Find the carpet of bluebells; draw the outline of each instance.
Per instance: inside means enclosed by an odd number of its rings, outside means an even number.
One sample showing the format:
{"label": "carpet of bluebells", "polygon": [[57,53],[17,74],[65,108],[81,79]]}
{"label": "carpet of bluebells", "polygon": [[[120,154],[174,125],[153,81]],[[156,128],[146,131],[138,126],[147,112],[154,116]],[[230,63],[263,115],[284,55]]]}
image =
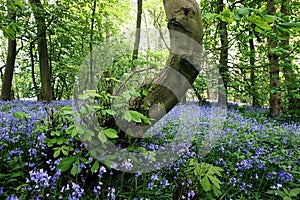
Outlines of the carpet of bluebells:
{"label": "carpet of bluebells", "polygon": [[[186,147],[185,152],[177,159],[163,168],[158,167],[149,173],[125,173],[107,167],[96,159],[85,149],[84,145],[72,138],[72,134],[66,134],[72,125],[72,118],[55,116],[62,106],[71,106],[72,101],[56,101],[49,104],[32,101],[0,102],[0,199],[128,199],[251,199],[300,199],[300,146],[299,141],[300,125],[292,122],[287,123],[270,119],[266,115],[267,111],[263,109],[244,106],[232,106],[227,111],[227,117],[222,125],[220,137],[217,142],[203,155],[203,135],[212,130],[208,124],[212,121],[209,114],[212,110],[211,106],[185,105],[178,105],[166,116],[167,122],[161,134],[166,136],[141,141],[142,147],[150,151],[155,152],[159,150],[166,140],[177,134],[181,122],[178,112],[192,124],[199,124],[197,132],[193,134],[192,145]],[[60,141],[56,140],[54,145],[49,143],[63,134],[65,138]],[[44,130],[51,130],[51,134]],[[54,116],[59,120],[53,120]]]}

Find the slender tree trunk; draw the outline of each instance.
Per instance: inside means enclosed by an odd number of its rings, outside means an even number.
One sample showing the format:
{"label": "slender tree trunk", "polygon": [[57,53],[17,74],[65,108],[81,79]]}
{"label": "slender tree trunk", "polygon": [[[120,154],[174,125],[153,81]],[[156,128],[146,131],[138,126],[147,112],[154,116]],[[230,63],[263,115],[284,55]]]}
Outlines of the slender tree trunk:
{"label": "slender tree trunk", "polygon": [[[292,63],[291,58],[288,58],[287,53],[286,53],[282,55],[282,57],[287,57],[283,61],[282,67],[284,74],[285,82],[287,86],[288,94],[288,108],[287,108],[289,113],[296,114],[300,115],[300,100],[299,98],[295,98],[295,94],[300,94],[300,90],[297,84],[297,76],[294,71]],[[290,0],[282,0],[281,11],[282,14],[287,17],[290,13],[288,8],[290,4]],[[285,33],[282,37],[284,38],[281,42],[282,47],[286,49],[288,51],[290,51],[289,44],[289,40],[290,36],[289,33]]]}
{"label": "slender tree trunk", "polygon": [[34,45],[32,41],[30,44],[29,51],[31,63],[31,75],[34,87],[35,94],[36,94],[38,102],[40,99],[40,93],[36,82],[35,73],[35,67],[34,56],[33,51]]}
{"label": "slender tree trunk", "polygon": [[[12,98],[12,84],[14,69],[15,65],[16,53],[16,38],[15,40],[16,35],[15,32],[13,38],[9,38],[8,41],[8,51],[5,68],[4,74],[4,78],[2,83],[1,98],[1,99],[6,100],[11,100]],[[12,4],[14,4],[14,2],[10,0],[7,0],[7,7],[8,15],[11,21],[16,21],[16,15]]]}
{"label": "slender tree trunk", "polygon": [[89,72],[90,80],[89,89],[92,90],[94,85],[94,78],[93,61],[93,38],[95,15],[97,5],[97,1],[95,0],[93,3],[92,13],[90,33],[90,37],[89,48],[90,52],[89,65]]}
{"label": "slender tree trunk", "polygon": [[149,33],[148,22],[146,14],[144,13],[143,17],[144,19],[146,33],[147,39],[147,49],[150,50],[150,38]]}
{"label": "slender tree trunk", "polygon": [[132,60],[136,60],[138,58],[138,54],[140,41],[141,28],[142,12],[142,6],[143,2],[142,0],[138,0],[137,3],[137,14],[136,27],[135,40],[133,53]]}
{"label": "slender tree trunk", "polygon": [[252,106],[260,106],[259,104],[258,95],[256,89],[256,85],[255,68],[255,50],[254,41],[252,37],[251,37],[253,33],[251,32],[249,33],[250,39],[249,38],[250,54],[250,66],[251,70],[250,74],[251,90],[250,88],[252,99]]}
{"label": "slender tree trunk", "polygon": [[[218,82],[220,88],[224,85],[225,91],[220,91],[218,97],[218,102],[223,104],[227,104],[227,90],[229,77],[228,66],[228,54],[229,46],[227,27],[227,22],[224,22],[220,20],[219,27],[219,31],[221,44],[221,48],[219,62],[219,70],[221,75],[222,81],[220,78]],[[223,10],[225,6],[223,0],[218,0],[217,3],[217,13],[220,14]]]}
{"label": "slender tree trunk", "polygon": [[47,35],[46,30],[47,32],[45,17],[45,13],[44,8],[40,1],[41,0],[30,0],[30,2],[35,18],[37,25],[38,48],[39,56],[40,75],[41,79],[41,96],[40,100],[43,101],[48,102],[52,101],[52,96],[51,77],[51,73],[49,65],[48,51],[47,42]]}
{"label": "slender tree trunk", "polygon": [[[270,64],[269,72],[270,78],[270,88],[269,109],[269,116],[274,117],[282,113],[281,97],[280,88],[280,78],[279,74],[280,72],[279,65],[278,56],[274,50],[277,46],[277,42],[275,37],[271,35],[271,36],[268,37],[268,46],[269,48],[268,57]],[[270,15],[274,15],[276,13],[275,0],[268,0],[267,3],[268,14]],[[273,27],[273,31],[275,34],[276,30],[276,28],[274,25]]]}

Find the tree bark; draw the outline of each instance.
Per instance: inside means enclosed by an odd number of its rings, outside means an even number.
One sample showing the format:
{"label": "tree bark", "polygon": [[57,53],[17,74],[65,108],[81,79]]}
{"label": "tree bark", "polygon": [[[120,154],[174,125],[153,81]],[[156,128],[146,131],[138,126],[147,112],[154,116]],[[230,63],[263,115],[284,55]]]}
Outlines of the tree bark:
{"label": "tree bark", "polygon": [[254,39],[252,37],[253,33],[250,31],[249,35],[250,39],[249,38],[250,54],[250,66],[251,70],[250,74],[251,90],[250,88],[252,99],[252,106],[260,106],[259,101],[257,95],[258,95],[255,87],[256,87],[255,67],[255,52]]}
{"label": "tree bark", "polygon": [[89,50],[90,50],[89,65],[89,75],[90,79],[89,88],[91,90],[95,88],[93,88],[94,84],[94,78],[93,61],[93,42],[94,28],[95,14],[97,5],[97,1],[95,0],[93,3],[92,13],[90,33]]}
{"label": "tree bark", "polygon": [[[148,90],[148,95],[142,98],[132,98],[130,101],[130,106],[135,110],[142,112],[147,110],[147,115],[153,119],[153,123],[157,122],[160,119],[174,107],[191,87],[194,81],[197,77],[200,70],[202,51],[202,37],[203,31],[199,7],[195,0],[163,0],[164,8],[167,16],[169,33],[170,33],[170,54],[166,64],[166,67],[159,72],[157,76],[153,79],[152,83]],[[135,130],[140,133],[143,134],[145,130],[139,131]]]}
{"label": "tree bark", "polygon": [[[14,31],[14,38],[8,38],[8,51],[5,68],[3,82],[2,81],[1,99],[4,100],[11,100],[12,98],[12,84],[14,69],[15,65],[16,53],[16,41],[15,36],[16,38],[16,34]],[[6,1],[7,5],[7,10],[9,18],[12,21],[16,21],[16,14],[14,10],[15,9],[12,4],[14,4],[15,3],[10,0],[8,0]]]}
{"label": "tree bark", "polygon": [[143,2],[142,0],[138,0],[137,3],[137,14],[136,27],[135,40],[133,53],[132,60],[136,60],[138,58],[138,54],[140,41],[141,28],[142,12],[142,6]]}
{"label": "tree bark", "polygon": [[51,73],[49,65],[48,51],[46,33],[47,30],[45,18],[45,13],[44,8],[40,1],[41,0],[30,0],[30,3],[34,14],[35,20],[37,24],[38,49],[39,55],[40,77],[41,77],[41,96],[40,100],[43,101],[48,102],[52,101],[52,94],[51,77]]}
{"label": "tree bark", "polygon": [[29,52],[31,63],[31,76],[33,83],[35,93],[37,97],[38,102],[40,99],[40,92],[37,85],[35,75],[35,65],[34,56],[33,52],[34,44],[33,42],[30,42]]}
{"label": "tree bark", "polygon": [[[220,40],[221,44],[221,48],[219,62],[219,70],[221,75],[222,81],[219,77],[218,85],[219,83],[219,87],[222,87],[224,84],[225,91],[220,91],[218,97],[218,102],[222,104],[227,104],[227,90],[229,77],[228,68],[228,56],[229,46],[227,27],[227,22],[224,22],[220,20],[219,27]],[[218,0],[217,3],[217,13],[220,14],[223,10],[225,6],[223,0]]]}
{"label": "tree bark", "polygon": [[[268,49],[269,47],[268,53],[268,57],[270,64],[269,72],[270,80],[270,88],[269,109],[269,117],[273,117],[277,116],[282,113],[281,97],[280,88],[280,78],[279,74],[280,72],[279,65],[278,56],[276,52],[272,52],[277,46],[277,42],[275,36],[274,38],[274,34],[276,31],[276,26],[273,26],[273,31],[269,37],[268,38]],[[276,13],[275,0],[268,0],[267,3],[267,7],[268,13],[269,15],[273,15]]]}
{"label": "tree bark", "polygon": [[[292,67],[293,67],[291,58],[288,58],[288,53],[285,53],[281,56],[285,58],[284,60],[283,58],[283,64],[282,68],[284,73],[285,82],[287,86],[288,98],[288,108],[287,106],[288,112],[285,113],[297,114],[300,115],[300,99],[294,97],[296,93],[300,94],[300,90],[298,85],[296,84],[297,82],[297,76],[294,71]],[[290,13],[288,8],[290,4],[290,0],[282,0],[281,11],[282,14],[286,17],[288,17]],[[282,37],[284,38],[281,42],[282,47],[288,51],[290,51],[290,49],[289,44],[290,46],[289,40],[290,36],[288,32],[286,32]]]}

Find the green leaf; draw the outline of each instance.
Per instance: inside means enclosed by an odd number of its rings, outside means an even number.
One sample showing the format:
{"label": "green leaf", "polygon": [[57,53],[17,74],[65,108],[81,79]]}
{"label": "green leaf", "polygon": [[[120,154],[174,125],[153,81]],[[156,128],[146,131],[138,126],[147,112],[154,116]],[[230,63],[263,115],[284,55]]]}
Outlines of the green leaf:
{"label": "green leaf", "polygon": [[295,188],[291,190],[290,193],[291,196],[298,196],[296,195],[300,194],[300,188]]}
{"label": "green leaf", "polygon": [[58,157],[60,155],[61,149],[59,148],[55,150],[54,155],[53,153],[54,158]]}
{"label": "green leaf", "polygon": [[221,184],[220,180],[213,176],[209,175],[207,175],[209,179],[213,184],[215,186],[219,189],[220,189],[220,184]]}
{"label": "green leaf", "polygon": [[68,151],[64,150],[66,149],[61,149],[61,150],[63,154],[63,155],[68,156],[69,155]]}
{"label": "green leaf", "polygon": [[91,172],[94,173],[98,170],[100,166],[98,161],[96,160],[92,167],[91,168]]}
{"label": "green leaf", "polygon": [[201,185],[206,192],[210,191],[211,189],[211,183],[210,183],[208,178],[206,174],[201,180]]}
{"label": "green leaf", "polygon": [[28,118],[29,120],[30,116],[23,112],[15,112],[13,115],[13,117],[19,119],[23,119],[23,118],[27,120]]}
{"label": "green leaf", "polygon": [[138,92],[133,92],[132,95],[136,97],[140,97],[142,95]]}
{"label": "green leaf", "polygon": [[63,172],[67,171],[75,161],[77,158],[74,156],[69,157],[63,158],[61,162],[58,166],[59,169]]}
{"label": "green leaf", "polygon": [[148,91],[145,89],[142,90],[142,95],[145,96],[147,96],[148,95]]}
{"label": "green leaf", "polygon": [[78,170],[78,165],[76,164],[74,165],[73,166],[70,172],[72,176],[73,175],[74,176],[79,173]]}
{"label": "green leaf", "polygon": [[244,8],[239,8],[234,12],[237,14],[241,16],[248,16],[249,14],[249,8],[242,7]]}
{"label": "green leaf", "polygon": [[258,27],[264,30],[272,30],[272,28],[269,24],[265,23],[255,23]]}
{"label": "green leaf", "polygon": [[292,28],[299,28],[300,26],[300,22],[291,22],[287,23],[281,23],[278,25],[284,28],[289,28],[287,29]]}
{"label": "green leaf", "polygon": [[18,177],[23,176],[24,173],[22,171],[18,171],[13,173],[10,175],[10,178],[14,178]]}
{"label": "green leaf", "polygon": [[132,121],[132,118],[130,114],[129,110],[126,110],[123,116],[123,118],[129,122]]}
{"label": "green leaf", "polygon": [[129,110],[130,115],[133,121],[136,122],[141,123],[142,122],[142,118],[145,117],[140,113],[138,112],[133,110]]}
{"label": "green leaf", "polygon": [[25,8],[25,7],[22,1],[20,0],[14,0],[16,5],[20,8],[22,9]]}
{"label": "green leaf", "polygon": [[247,8],[239,8],[235,10],[234,13],[234,20],[239,21],[240,21],[242,17],[250,15],[249,14],[249,9]]}
{"label": "green leaf", "polygon": [[84,93],[82,94],[78,94],[78,99],[81,100],[85,100],[89,99],[90,96],[88,94]]}
{"label": "green leaf", "polygon": [[118,138],[117,132],[118,133],[115,129],[113,129],[109,128],[111,129],[106,129],[102,131],[108,138]]}
{"label": "green leaf", "polygon": [[107,109],[106,112],[107,114],[112,115],[112,116],[116,114],[116,112],[110,109]]}
{"label": "green leaf", "polygon": [[106,143],[107,142],[107,138],[103,132],[102,131],[98,133],[98,137],[99,139],[102,143]]}

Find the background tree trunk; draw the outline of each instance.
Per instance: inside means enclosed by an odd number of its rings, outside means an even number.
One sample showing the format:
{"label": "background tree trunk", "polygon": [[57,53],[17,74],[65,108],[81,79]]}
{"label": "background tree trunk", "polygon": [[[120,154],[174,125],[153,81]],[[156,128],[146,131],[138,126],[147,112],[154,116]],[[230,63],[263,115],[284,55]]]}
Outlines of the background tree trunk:
{"label": "background tree trunk", "polygon": [[136,27],[135,40],[133,53],[132,60],[136,60],[138,58],[138,54],[140,41],[141,27],[142,11],[142,5],[143,1],[142,0],[138,0],[137,3],[137,14]]}
{"label": "background tree trunk", "polygon": [[45,16],[45,12],[43,6],[40,1],[41,0],[30,0],[30,2],[35,18],[37,25],[38,48],[39,56],[40,75],[41,77],[41,96],[40,100],[43,101],[48,102],[52,101],[52,96],[51,77],[51,73],[49,65],[48,52],[46,33],[47,27],[46,28]]}
{"label": "background tree trunk", "polygon": [[[219,62],[219,69],[221,76],[218,81],[219,87],[222,87],[224,84],[225,91],[220,91],[218,95],[218,103],[225,104],[227,104],[227,90],[229,77],[228,68],[228,55],[229,47],[227,27],[227,22],[224,22],[220,20],[219,27],[219,31],[221,44]],[[220,14],[223,10],[225,6],[223,0],[218,0],[217,3],[217,13]]]}
{"label": "background tree trunk", "polygon": [[[9,38],[8,41],[8,51],[5,68],[3,82],[2,81],[1,99],[4,100],[11,100],[12,98],[12,84],[14,69],[15,65],[16,53],[16,41],[15,36],[16,38],[16,33],[14,33],[14,38]],[[10,0],[7,0],[7,10],[9,18],[12,21],[16,21],[16,15],[14,6],[14,2]]]}
{"label": "background tree trunk", "polygon": [[89,61],[89,75],[90,79],[89,88],[91,90],[95,88],[93,88],[94,82],[94,78],[93,61],[93,42],[94,28],[95,14],[97,5],[97,1],[95,0],[93,3],[92,12],[91,25],[90,32],[91,30],[90,35],[89,48],[90,52]]}
{"label": "background tree trunk", "polygon": [[260,106],[258,98],[258,95],[256,89],[256,85],[255,68],[255,51],[254,40],[252,36],[253,34],[250,30],[249,34],[250,40],[249,38],[250,54],[250,66],[251,70],[250,74],[251,90],[250,88],[252,99],[252,106]]}
{"label": "background tree trunk", "polygon": [[[299,86],[297,89],[297,76],[294,71],[291,58],[288,57],[288,53],[282,55],[283,59],[283,64],[282,68],[284,73],[285,82],[287,86],[288,94],[288,108],[287,106],[288,111],[292,114],[296,114],[300,115],[300,100],[299,98],[295,98],[295,94],[300,94],[300,90]],[[286,17],[290,16],[289,10],[290,0],[282,0],[281,11],[282,14]],[[288,32],[285,32],[283,36],[284,39],[281,42],[282,47],[286,49],[288,51],[287,52],[291,51],[289,42],[290,36]]]}
{"label": "background tree trunk", "polygon": [[[280,73],[279,65],[278,56],[275,52],[271,52],[277,47],[277,42],[272,33],[268,38],[268,46],[269,48],[268,57],[270,64],[269,72],[270,78],[270,88],[269,109],[269,116],[274,117],[282,113],[281,97],[280,88],[280,82],[279,71]],[[274,15],[276,13],[275,0],[268,0],[267,3],[268,14],[270,15]],[[276,30],[276,28],[274,25],[273,27],[273,31],[275,34]]]}

